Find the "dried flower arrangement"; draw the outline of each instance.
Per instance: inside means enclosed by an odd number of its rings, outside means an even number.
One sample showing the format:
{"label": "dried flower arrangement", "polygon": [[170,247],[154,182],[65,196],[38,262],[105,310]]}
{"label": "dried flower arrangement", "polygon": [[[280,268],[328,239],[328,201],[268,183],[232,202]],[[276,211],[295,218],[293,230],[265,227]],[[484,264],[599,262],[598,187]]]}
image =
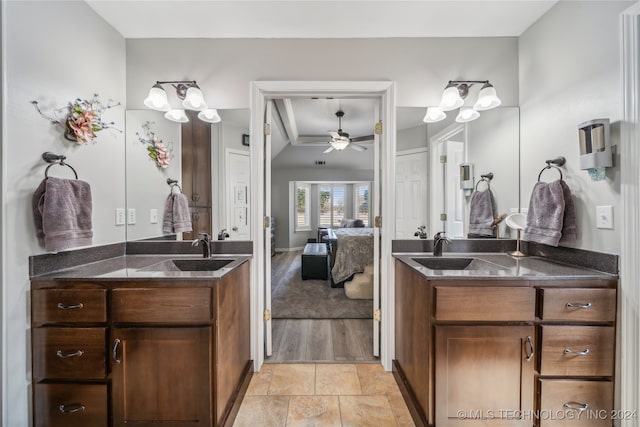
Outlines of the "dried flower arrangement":
{"label": "dried flower arrangement", "polygon": [[[34,106],[40,115],[54,124],[62,126],[64,130],[64,137],[69,140],[80,144],[84,144],[88,142],[94,142],[96,136],[96,132],[110,128],[114,129],[115,122],[103,122],[102,115],[106,110],[120,105],[120,103],[114,103],[110,99],[106,105],[102,104],[97,94],[94,94],[93,98],[87,100],[78,98],[66,106],[53,111],[53,116],[48,116],[43,113],[39,107],[38,101],[30,101]],[[64,117],[61,117],[64,111]]]}
{"label": "dried flower arrangement", "polygon": [[173,156],[172,153],[172,143],[165,144],[162,140],[158,138],[152,128],[153,122],[146,121],[142,126],[144,135],[140,135],[140,133],[136,132],[137,137],[141,143],[147,145],[148,156],[154,161],[157,167],[163,168],[167,168]]}

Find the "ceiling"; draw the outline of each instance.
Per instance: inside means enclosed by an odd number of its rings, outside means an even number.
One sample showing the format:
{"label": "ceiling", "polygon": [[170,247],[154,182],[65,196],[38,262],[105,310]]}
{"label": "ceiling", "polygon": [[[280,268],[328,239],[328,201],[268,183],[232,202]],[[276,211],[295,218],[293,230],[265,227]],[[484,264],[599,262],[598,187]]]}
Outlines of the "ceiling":
{"label": "ceiling", "polygon": [[167,0],[159,1],[137,0],[85,0],[89,5],[111,25],[126,38],[364,38],[387,37],[486,37],[519,36],[557,2],[546,0],[504,0],[494,1],[472,0],[413,0],[407,1],[373,0],[286,0],[282,1],[260,0]]}

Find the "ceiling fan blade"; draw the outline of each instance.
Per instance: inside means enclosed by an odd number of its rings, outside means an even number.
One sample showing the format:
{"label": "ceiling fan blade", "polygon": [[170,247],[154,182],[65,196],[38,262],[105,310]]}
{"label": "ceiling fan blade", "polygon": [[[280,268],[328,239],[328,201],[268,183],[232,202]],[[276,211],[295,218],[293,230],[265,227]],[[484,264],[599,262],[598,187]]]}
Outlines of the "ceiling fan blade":
{"label": "ceiling fan blade", "polygon": [[334,131],[328,131],[329,135],[334,139],[336,139],[340,138],[340,134],[338,132]]}
{"label": "ceiling fan blade", "polygon": [[333,146],[330,146],[330,147],[323,151],[323,155],[324,154],[328,153],[334,150]]}
{"label": "ceiling fan blade", "polygon": [[351,143],[347,146],[357,151],[362,152],[366,150],[367,150],[367,148],[363,146],[358,145],[353,143]]}
{"label": "ceiling fan blade", "polygon": [[373,142],[374,138],[374,135],[365,135],[367,136],[363,136],[351,138],[351,141],[354,142]]}

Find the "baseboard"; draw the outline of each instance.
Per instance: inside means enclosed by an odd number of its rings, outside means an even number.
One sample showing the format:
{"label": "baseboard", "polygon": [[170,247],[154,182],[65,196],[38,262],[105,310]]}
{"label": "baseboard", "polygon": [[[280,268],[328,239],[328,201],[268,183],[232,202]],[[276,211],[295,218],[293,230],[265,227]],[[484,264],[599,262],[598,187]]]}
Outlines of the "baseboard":
{"label": "baseboard", "polygon": [[293,248],[275,248],[275,251],[278,252],[287,252],[296,251],[300,251],[304,249],[304,247],[295,247]]}
{"label": "baseboard", "polygon": [[392,362],[392,372],[398,386],[411,415],[416,427],[428,427],[428,423],[414,395],[406,381],[406,378],[402,370],[395,358]]}
{"label": "baseboard", "polygon": [[249,360],[246,365],[239,383],[227,407],[219,425],[226,427],[232,427],[245,395],[253,375],[253,360]]}

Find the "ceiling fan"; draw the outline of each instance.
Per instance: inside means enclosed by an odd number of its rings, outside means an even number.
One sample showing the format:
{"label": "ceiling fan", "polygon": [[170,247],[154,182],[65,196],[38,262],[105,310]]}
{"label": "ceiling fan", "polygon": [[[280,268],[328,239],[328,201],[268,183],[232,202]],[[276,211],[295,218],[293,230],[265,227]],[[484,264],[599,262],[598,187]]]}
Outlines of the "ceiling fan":
{"label": "ceiling fan", "polygon": [[328,131],[331,138],[328,142],[331,145],[322,153],[328,153],[334,150],[341,151],[348,147],[361,152],[366,150],[367,148],[360,145],[354,144],[348,133],[342,131],[341,125],[341,121],[345,114],[342,110],[338,110],[335,114],[339,121],[338,131]]}

